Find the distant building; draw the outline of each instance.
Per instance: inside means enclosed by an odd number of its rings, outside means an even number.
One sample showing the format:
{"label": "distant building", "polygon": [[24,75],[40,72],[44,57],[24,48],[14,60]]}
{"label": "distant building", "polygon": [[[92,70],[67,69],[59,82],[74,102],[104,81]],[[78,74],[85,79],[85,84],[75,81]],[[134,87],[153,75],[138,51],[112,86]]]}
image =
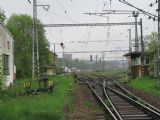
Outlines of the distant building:
{"label": "distant building", "polygon": [[10,33],[3,24],[3,23],[0,22],[0,87],[3,89],[8,87],[9,85],[13,83],[14,75],[14,54],[13,49],[14,49],[13,47],[14,43],[12,35]]}
{"label": "distant building", "polygon": [[63,54],[63,58],[68,60],[72,60],[72,54]]}
{"label": "distant building", "polygon": [[71,73],[71,69],[66,66],[62,66],[61,69],[63,73]]}

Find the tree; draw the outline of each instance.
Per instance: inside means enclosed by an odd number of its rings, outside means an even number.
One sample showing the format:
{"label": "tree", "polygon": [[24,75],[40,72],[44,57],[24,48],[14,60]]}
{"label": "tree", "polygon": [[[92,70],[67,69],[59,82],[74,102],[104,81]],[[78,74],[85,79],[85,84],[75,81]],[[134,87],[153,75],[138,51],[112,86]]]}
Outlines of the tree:
{"label": "tree", "polygon": [[0,21],[4,23],[5,19],[6,21],[5,11],[0,8]]}
{"label": "tree", "polygon": [[147,57],[149,59],[150,63],[150,68],[149,66],[150,70],[151,71],[153,72],[155,63],[155,58],[154,60],[156,54],[157,56],[158,53],[158,46],[159,48],[158,43],[158,34],[156,32],[152,32],[148,37],[148,42],[146,44],[145,53],[145,57]]}
{"label": "tree", "polygon": [[[7,27],[9,31],[10,31],[14,38],[14,46],[15,62],[17,70],[17,77],[30,77],[32,72],[32,20],[31,16],[25,15],[19,15],[13,14],[9,19],[7,23]],[[45,31],[40,21],[38,21],[38,32],[39,48],[40,66],[40,71],[43,72],[43,69],[45,65],[51,62],[51,61],[49,58],[50,53],[49,49],[49,45],[48,40],[47,40],[45,35]]]}

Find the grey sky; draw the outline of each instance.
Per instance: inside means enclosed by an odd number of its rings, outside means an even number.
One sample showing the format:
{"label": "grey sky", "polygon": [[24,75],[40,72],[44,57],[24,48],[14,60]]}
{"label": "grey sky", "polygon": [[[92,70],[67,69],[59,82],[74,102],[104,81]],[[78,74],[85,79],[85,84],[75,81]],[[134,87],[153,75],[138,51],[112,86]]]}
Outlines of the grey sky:
{"label": "grey sky", "polygon": [[[65,51],[96,51],[109,50],[124,49],[128,49],[128,38],[126,37],[128,34],[127,29],[132,28],[132,38],[134,38],[134,26],[112,26],[109,31],[109,27],[87,27],[53,28],[46,28],[47,33],[47,37],[51,43],[57,43],[64,42],[65,46]],[[134,10],[134,9],[123,4],[118,1],[120,0],[113,0],[110,6],[110,0],[37,0],[39,4],[48,4],[52,6],[47,13],[43,8],[38,8],[38,17],[44,24],[51,23],[84,23],[107,22],[107,18],[92,16],[82,14],[86,12],[102,12],[102,10],[112,9],[125,10]],[[1,8],[5,10],[7,17],[14,13],[19,14],[27,14],[32,15],[32,5],[29,4],[27,0],[0,0]],[[156,13],[155,10],[157,6],[156,5],[152,8],[148,6],[151,2],[155,2],[155,0],[126,0],[131,3],[154,14]],[[138,18],[143,18],[144,23],[143,28],[144,26],[144,35],[148,35],[152,31],[157,31],[157,23],[147,19],[149,17],[142,15]],[[134,18],[122,15],[119,16],[115,15],[110,15],[109,22],[121,22],[134,21]],[[98,43],[78,44],[78,41],[92,41],[95,40],[108,40],[108,42]],[[75,58],[88,59],[90,54],[74,54],[73,57]],[[61,47],[58,45],[56,45],[56,51],[62,51]],[[116,56],[116,54],[113,55],[106,52],[105,56]],[[107,32],[110,31],[110,37],[107,37]],[[121,40],[123,41],[112,42],[112,40]],[[51,50],[53,50],[53,45],[51,45]],[[122,54],[118,54],[117,56],[122,56]],[[94,56],[98,53],[95,53]],[[98,55],[101,56],[101,54]],[[104,5],[105,2],[105,7]],[[70,41],[75,41],[73,42]]]}

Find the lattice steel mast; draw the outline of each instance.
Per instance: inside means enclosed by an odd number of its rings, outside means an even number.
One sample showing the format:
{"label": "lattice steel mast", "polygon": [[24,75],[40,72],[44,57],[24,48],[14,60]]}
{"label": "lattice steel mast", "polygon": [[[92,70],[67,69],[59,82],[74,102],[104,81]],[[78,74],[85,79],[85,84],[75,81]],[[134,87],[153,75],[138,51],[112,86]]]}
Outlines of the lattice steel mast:
{"label": "lattice steel mast", "polygon": [[38,39],[37,24],[37,0],[33,0],[33,36],[32,51],[32,77],[34,78],[38,78],[39,76],[39,48]]}

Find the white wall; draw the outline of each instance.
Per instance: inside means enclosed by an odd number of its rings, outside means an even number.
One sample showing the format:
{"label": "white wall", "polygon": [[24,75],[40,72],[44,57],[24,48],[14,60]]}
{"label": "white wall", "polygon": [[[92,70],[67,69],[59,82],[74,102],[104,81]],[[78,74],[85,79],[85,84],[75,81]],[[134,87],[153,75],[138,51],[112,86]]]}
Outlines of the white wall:
{"label": "white wall", "polygon": [[[9,57],[9,75],[5,76],[4,77],[4,87],[6,87],[10,85],[12,82],[13,84],[13,76],[14,62],[13,53],[14,55],[13,48],[13,44],[14,46],[13,42],[14,42],[12,37],[10,33],[8,31],[3,24],[0,23],[0,42],[2,45],[2,54],[10,56]],[[8,41],[9,43],[9,49],[8,46]]]}

